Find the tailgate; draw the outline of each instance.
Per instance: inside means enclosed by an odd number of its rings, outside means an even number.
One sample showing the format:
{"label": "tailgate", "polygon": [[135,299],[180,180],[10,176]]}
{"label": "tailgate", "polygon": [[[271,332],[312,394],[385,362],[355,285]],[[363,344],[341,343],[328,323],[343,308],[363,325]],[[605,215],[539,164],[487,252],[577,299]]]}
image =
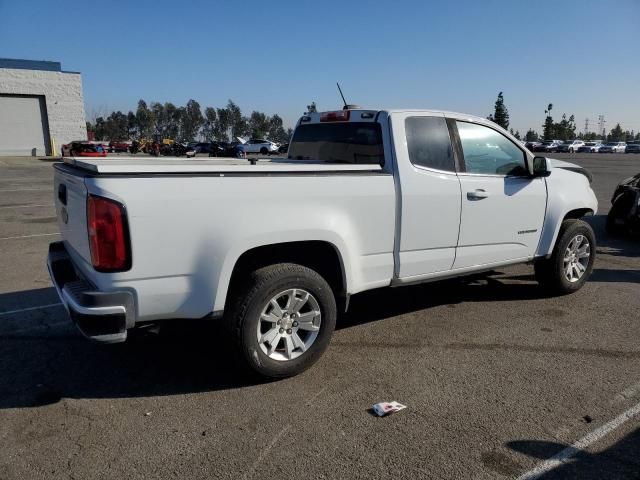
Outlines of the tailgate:
{"label": "tailgate", "polygon": [[86,208],[87,190],[83,178],[55,167],[54,182],[54,197],[58,227],[71,256],[81,256],[86,262],[91,263],[91,257],[88,238]]}

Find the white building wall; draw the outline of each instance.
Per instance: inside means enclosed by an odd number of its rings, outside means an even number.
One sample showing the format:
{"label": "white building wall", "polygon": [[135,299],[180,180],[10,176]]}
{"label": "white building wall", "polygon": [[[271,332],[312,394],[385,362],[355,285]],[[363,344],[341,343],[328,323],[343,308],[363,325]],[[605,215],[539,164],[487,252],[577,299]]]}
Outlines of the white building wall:
{"label": "white building wall", "polygon": [[[79,73],[4,68],[0,68],[0,94],[44,95],[48,117],[49,134],[55,141],[57,153],[60,154],[60,146],[73,140],[87,140],[87,135],[81,77]],[[45,152],[38,152],[39,155]]]}

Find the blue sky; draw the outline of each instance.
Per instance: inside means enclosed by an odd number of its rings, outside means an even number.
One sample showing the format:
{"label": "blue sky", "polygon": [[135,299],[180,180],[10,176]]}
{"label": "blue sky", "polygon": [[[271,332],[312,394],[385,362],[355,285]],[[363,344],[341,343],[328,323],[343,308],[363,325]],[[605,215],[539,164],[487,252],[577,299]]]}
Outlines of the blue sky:
{"label": "blue sky", "polygon": [[391,107],[437,108],[483,115],[490,113],[498,92],[503,91],[514,129],[541,128],[547,103],[554,103],[554,116],[573,113],[581,130],[587,117],[595,124],[598,114],[604,114],[609,128],[619,121],[625,129],[640,129],[640,0],[590,0],[332,1],[145,1],[54,1],[0,0],[0,57],[55,60],[63,62],[63,69],[82,72],[87,113],[134,109],[138,99],[184,104],[191,97],[204,106],[223,106],[230,97],[248,114],[253,109],[281,115],[290,126],[313,99],[321,110],[341,107],[334,82],[340,81],[349,102],[372,108]]}

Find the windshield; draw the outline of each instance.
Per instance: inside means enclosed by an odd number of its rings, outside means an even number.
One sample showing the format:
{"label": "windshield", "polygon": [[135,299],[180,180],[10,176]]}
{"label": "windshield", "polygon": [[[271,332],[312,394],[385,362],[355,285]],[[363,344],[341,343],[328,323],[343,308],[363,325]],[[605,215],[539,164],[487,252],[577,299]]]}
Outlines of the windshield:
{"label": "windshield", "polygon": [[361,164],[384,164],[381,128],[378,123],[351,122],[347,123],[327,123],[300,125],[295,132],[288,153],[288,158],[298,160],[311,160],[329,162]]}

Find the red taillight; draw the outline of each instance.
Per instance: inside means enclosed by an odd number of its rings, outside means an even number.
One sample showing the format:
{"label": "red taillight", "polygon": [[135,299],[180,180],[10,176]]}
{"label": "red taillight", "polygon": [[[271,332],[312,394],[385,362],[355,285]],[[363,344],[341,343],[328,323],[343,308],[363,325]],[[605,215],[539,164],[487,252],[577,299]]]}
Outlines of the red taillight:
{"label": "red taillight", "polygon": [[350,110],[341,110],[339,111],[333,111],[325,112],[321,113],[320,122],[331,122],[344,121],[348,121],[350,117]]}
{"label": "red taillight", "polygon": [[130,268],[130,261],[127,228],[124,208],[117,202],[97,196],[89,196],[87,209],[89,241],[92,263],[95,269],[99,271],[121,271]]}

